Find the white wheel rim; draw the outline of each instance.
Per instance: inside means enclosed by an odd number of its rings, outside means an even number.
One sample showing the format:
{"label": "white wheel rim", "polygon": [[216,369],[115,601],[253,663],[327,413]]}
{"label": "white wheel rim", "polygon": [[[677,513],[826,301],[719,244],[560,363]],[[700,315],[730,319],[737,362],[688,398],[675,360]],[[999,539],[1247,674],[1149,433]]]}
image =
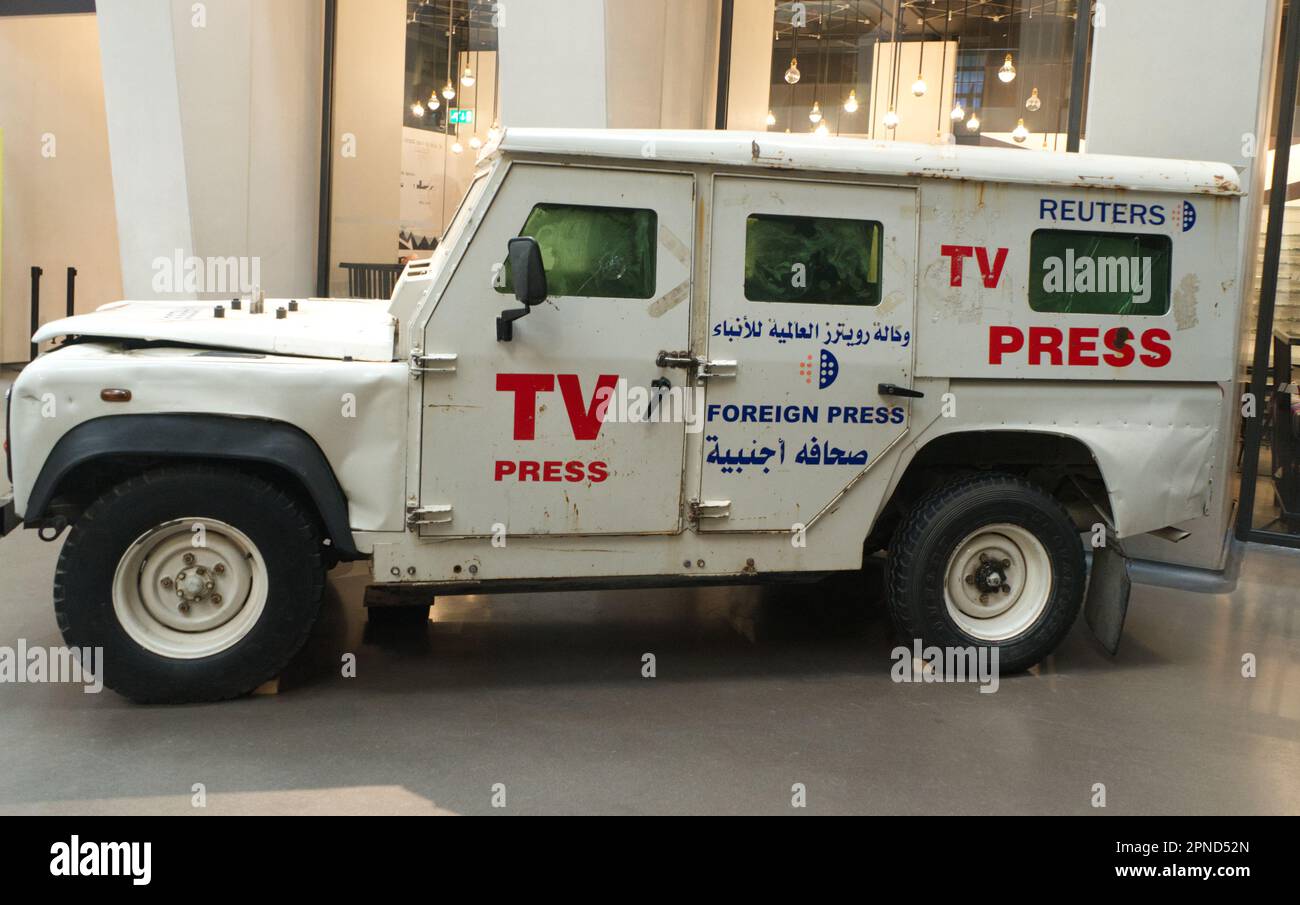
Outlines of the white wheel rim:
{"label": "white wheel rim", "polygon": [[1046,609],[1053,587],[1051,561],[1044,545],[1029,531],[1016,525],[1003,523],[982,527],[965,538],[950,557],[945,572],[944,596],[948,614],[963,632],[979,641],[1000,642],[1014,638],[1029,629]]}
{"label": "white wheel rim", "polygon": [[268,584],[266,564],[257,548],[243,532],[217,519],[194,517],[170,521],[146,531],[129,546],[120,559],[113,580],[113,606],[120,625],[134,641],[155,654],[176,659],[198,659],[230,649],[254,627],[266,606]]}

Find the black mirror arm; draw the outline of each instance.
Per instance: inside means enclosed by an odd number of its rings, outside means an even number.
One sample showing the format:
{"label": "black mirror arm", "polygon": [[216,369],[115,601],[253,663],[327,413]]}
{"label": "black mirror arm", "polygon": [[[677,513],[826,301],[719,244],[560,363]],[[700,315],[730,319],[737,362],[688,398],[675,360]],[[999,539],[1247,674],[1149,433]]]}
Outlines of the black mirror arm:
{"label": "black mirror arm", "polygon": [[513,338],[513,322],[527,315],[530,310],[527,306],[523,308],[503,311],[496,320],[497,342],[510,342]]}

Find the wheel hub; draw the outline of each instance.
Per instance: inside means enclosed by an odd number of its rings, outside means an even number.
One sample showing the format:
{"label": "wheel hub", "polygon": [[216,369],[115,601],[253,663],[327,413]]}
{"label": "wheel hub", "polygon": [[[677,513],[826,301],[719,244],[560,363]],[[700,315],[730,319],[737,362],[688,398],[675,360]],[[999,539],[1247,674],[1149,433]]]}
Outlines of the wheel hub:
{"label": "wheel hub", "polygon": [[212,519],[194,518],[165,523],[144,534],[124,553],[114,580],[114,607],[123,626],[142,646],[172,657],[201,657],[225,648],[243,636],[260,617],[267,590],[264,562],[248,537],[230,525]]}
{"label": "wheel hub", "polygon": [[945,578],[945,599],[950,616],[966,633],[982,640],[997,641],[1013,636],[1031,624],[1044,609],[1051,589],[1051,566],[1045,548],[1030,531],[1013,524],[996,524],[974,531],[958,544],[949,560]]}

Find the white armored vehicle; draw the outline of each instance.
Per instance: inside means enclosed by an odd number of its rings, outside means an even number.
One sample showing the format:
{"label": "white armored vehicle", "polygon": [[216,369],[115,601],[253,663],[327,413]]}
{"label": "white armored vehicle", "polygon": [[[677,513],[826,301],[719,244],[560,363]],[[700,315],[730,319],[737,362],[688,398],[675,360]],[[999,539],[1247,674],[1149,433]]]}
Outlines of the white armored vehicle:
{"label": "white armored vehicle", "polygon": [[21,372],[9,399],[7,449],[14,491],[4,521],[67,536],[58,564],[53,603],[69,645],[102,647],[106,684],[139,701],[193,701],[238,696],[277,674],[304,642],[318,611],[327,568],[339,560],[368,560],[375,580],[432,593],[790,579],[858,570],[873,552],[888,551],[888,605],[903,634],[935,645],[996,646],[1003,670],[1025,669],[1052,652],[1076,620],[1092,570],[1088,620],[1110,648],[1117,644],[1129,593],[1123,539],[1151,532],[1177,537],[1209,515],[1212,493],[1228,478],[1229,412],[1242,288],[1237,172],[1221,164],[725,132],[642,132],[510,129],[482,154],[474,181],[431,260],[409,264],[390,300],[127,301],[44,326],[35,339],[62,341]]}

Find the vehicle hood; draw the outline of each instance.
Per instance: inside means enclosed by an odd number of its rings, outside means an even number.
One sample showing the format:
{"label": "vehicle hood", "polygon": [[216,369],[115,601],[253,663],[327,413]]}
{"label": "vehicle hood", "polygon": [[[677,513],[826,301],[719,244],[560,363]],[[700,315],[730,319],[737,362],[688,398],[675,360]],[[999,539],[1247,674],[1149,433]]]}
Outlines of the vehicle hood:
{"label": "vehicle hood", "polygon": [[[53,321],[40,327],[31,340],[38,343],[64,336],[175,342],[190,345],[288,355],[367,361],[392,361],[396,337],[396,318],[387,311],[388,300],[320,299],[298,300],[296,311],[288,311],[289,299],[267,299],[262,314],[250,314],[248,300],[243,300],[240,311],[231,310],[229,301],[122,301],[105,305],[93,312]],[[224,317],[215,317],[216,305],[224,307]],[[285,308],[285,317],[276,317],[279,308]]]}

